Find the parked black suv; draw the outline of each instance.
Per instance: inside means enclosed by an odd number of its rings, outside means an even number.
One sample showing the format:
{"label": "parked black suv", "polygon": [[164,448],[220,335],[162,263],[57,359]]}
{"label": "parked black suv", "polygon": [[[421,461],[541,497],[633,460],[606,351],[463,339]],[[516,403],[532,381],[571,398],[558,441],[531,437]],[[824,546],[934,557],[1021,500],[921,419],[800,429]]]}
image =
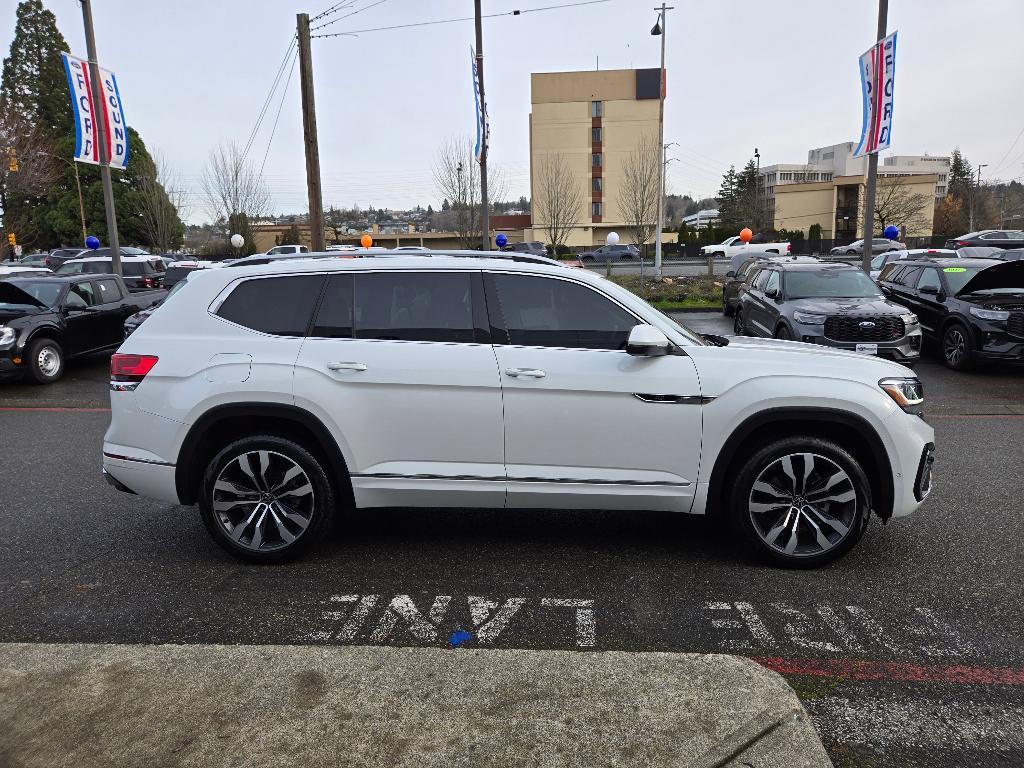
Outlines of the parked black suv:
{"label": "parked black suv", "polygon": [[742,289],[735,315],[734,327],[737,335],[750,335],[819,344],[883,357],[911,366],[920,356],[922,336],[917,317],[903,306],[887,301],[874,283],[856,266],[838,263],[797,263],[764,261],[755,267],[756,272]]}
{"label": "parked black suv", "polygon": [[925,338],[940,343],[944,362],[954,370],[964,370],[981,360],[999,360],[1024,362],[1024,261],[1005,261],[990,259],[923,259],[910,262],[899,262],[888,265],[879,278],[879,286],[886,296],[907,307],[919,316]]}

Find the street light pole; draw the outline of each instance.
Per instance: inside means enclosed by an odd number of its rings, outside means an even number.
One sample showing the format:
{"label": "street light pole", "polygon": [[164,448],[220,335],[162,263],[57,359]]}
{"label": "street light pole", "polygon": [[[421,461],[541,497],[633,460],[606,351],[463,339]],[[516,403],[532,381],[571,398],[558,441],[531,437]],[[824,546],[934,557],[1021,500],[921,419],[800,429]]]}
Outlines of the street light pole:
{"label": "street light pole", "polygon": [[987,167],[987,164],[979,164],[977,167],[977,182],[971,196],[970,217],[969,229],[974,232],[975,222],[975,203],[978,191],[980,190],[980,186],[981,172],[982,168]]}
{"label": "street light pole", "polygon": [[110,160],[107,148],[108,134],[106,122],[98,112],[105,109],[101,85],[91,8],[91,0],[81,0],[91,81],[92,101],[94,109],[97,113],[91,116],[98,133],[98,150],[109,242],[112,258],[112,267],[115,274],[123,275],[119,247],[119,241],[111,177]]}
{"label": "street light pole", "polygon": [[[674,9],[663,4],[653,9],[660,12],[658,20],[651,31],[651,36],[661,36],[661,51],[659,75],[659,134],[658,147],[664,149],[664,111],[665,89],[665,55],[666,43],[667,11]],[[662,234],[664,210],[665,170],[665,164],[662,157],[659,167],[658,199],[655,244],[654,278],[659,280],[662,276]],[[641,265],[643,256],[641,253]]]}

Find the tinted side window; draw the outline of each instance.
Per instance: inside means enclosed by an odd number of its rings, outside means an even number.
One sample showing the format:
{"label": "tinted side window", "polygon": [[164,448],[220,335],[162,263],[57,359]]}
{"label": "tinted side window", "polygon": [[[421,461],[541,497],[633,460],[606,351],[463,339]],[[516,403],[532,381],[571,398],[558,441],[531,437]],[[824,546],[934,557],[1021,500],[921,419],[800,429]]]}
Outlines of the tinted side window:
{"label": "tinted side window", "polygon": [[333,275],[328,279],[328,284],[319,308],[312,332],[313,336],[325,338],[351,338],[353,326],[353,282],[352,275]]}
{"label": "tinted side window", "polygon": [[942,286],[940,277],[936,269],[932,268],[929,268],[924,270],[917,287],[919,291],[926,286],[933,287],[940,290]]}
{"label": "tinted side window", "polygon": [[779,291],[780,283],[779,273],[776,271],[771,271],[764,288],[766,292],[773,290]]}
{"label": "tinted side window", "polygon": [[753,279],[752,288],[757,290],[761,290],[765,287],[770,271],[761,269]]}
{"label": "tinted side window", "polygon": [[[74,306],[94,306],[97,302],[92,283],[88,282],[81,283],[73,284],[69,289],[69,293],[66,300]],[[80,299],[82,303],[77,300]]]}
{"label": "tinted side window", "polygon": [[908,266],[902,270],[896,282],[901,285],[911,287],[916,284],[918,277],[922,270],[922,267],[918,266]]}
{"label": "tinted side window", "polygon": [[634,316],[597,292],[583,285],[559,279],[522,275],[495,274],[493,278],[496,286],[501,312],[508,331],[509,343],[514,345],[619,350],[625,349],[630,330],[639,323]]}
{"label": "tinted side window", "polygon": [[249,279],[240,283],[223,302],[217,314],[227,320],[260,332],[284,336],[304,336],[324,279],[317,275]]}
{"label": "tinted side window", "polygon": [[[96,261],[92,262],[83,262],[81,272],[87,274],[107,274],[112,273],[112,261]],[[129,270],[130,263],[123,264],[124,274],[132,274]]]}
{"label": "tinted side window", "polygon": [[116,302],[123,298],[117,281],[112,279],[102,279],[95,282],[99,292],[98,302],[102,304]]}
{"label": "tinted side window", "polygon": [[354,334],[356,338],[467,343],[475,341],[471,280],[470,273],[422,273],[397,272],[393,273],[359,274],[354,276]]}

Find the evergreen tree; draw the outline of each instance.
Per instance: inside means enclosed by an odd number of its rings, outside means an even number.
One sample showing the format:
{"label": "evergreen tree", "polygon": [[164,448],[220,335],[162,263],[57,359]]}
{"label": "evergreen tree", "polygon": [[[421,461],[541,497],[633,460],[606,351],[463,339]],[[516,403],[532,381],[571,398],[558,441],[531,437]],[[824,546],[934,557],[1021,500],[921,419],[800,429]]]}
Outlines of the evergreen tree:
{"label": "evergreen tree", "polygon": [[738,178],[734,166],[730,166],[728,171],[724,174],[717,198],[720,222],[720,226],[731,229],[740,223],[740,217],[738,209]]}
{"label": "evergreen tree", "polygon": [[67,135],[74,127],[65,72],[60,54],[70,50],[67,43],[57,28],[55,15],[43,7],[41,0],[23,0],[17,8],[15,33],[9,55],[3,62],[0,90],[0,112],[6,116],[16,116],[19,120],[42,129],[50,139],[55,140]]}
{"label": "evergreen tree", "polygon": [[[17,231],[19,241],[41,249],[63,245],[83,244],[78,192],[72,162],[75,140],[75,128],[66,76],[60,54],[70,49],[57,27],[54,15],[43,7],[41,0],[22,0],[17,9],[17,22],[9,56],[3,62],[0,90],[0,114],[23,125],[38,127],[45,143],[37,151],[56,157],[60,171],[57,182],[41,195],[14,195],[4,186],[0,190],[5,229]],[[154,164],[139,134],[128,126],[129,159],[127,169],[113,171],[113,187],[120,239],[124,244],[154,245],[141,225],[140,178]],[[97,166],[77,164],[87,230],[107,244],[108,238],[100,172]]]}
{"label": "evergreen tree", "polygon": [[969,162],[962,155],[959,148],[955,148],[952,153],[947,191],[949,195],[964,203],[969,201],[974,184],[974,172]]}

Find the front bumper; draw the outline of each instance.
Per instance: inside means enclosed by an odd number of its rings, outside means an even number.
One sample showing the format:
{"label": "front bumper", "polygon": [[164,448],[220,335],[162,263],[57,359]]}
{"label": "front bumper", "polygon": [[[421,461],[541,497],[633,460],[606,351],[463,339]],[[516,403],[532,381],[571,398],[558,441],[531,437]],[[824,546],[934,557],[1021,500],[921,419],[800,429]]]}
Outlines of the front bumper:
{"label": "front bumper", "polygon": [[922,417],[906,413],[897,408],[885,422],[888,434],[892,443],[889,447],[894,486],[892,517],[901,517],[909,515],[921,505],[931,489],[934,449],[934,431]]}
{"label": "front bumper", "polygon": [[[900,339],[893,341],[870,342],[877,345],[877,356],[897,362],[915,362],[920,359],[922,344],[922,335],[919,327],[908,332]],[[857,343],[832,339],[822,335],[822,327],[797,324],[794,330],[794,339],[805,342],[850,351],[856,351]]]}

